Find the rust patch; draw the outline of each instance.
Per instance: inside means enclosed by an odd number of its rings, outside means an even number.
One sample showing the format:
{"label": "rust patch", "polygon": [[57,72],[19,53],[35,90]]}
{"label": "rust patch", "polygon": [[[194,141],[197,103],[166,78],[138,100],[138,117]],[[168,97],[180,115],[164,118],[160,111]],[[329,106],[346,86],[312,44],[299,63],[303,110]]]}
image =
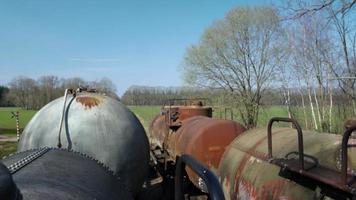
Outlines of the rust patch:
{"label": "rust patch", "polygon": [[81,103],[85,108],[86,109],[91,109],[93,107],[98,106],[101,102],[101,100],[95,97],[91,96],[80,96],[76,98],[76,102]]}
{"label": "rust patch", "polygon": [[[252,147],[248,149],[244,149],[245,154],[241,160],[236,173],[235,180],[234,191],[234,195],[235,195],[239,193],[239,189],[238,185],[237,185],[242,176],[242,173],[246,166],[247,162],[251,157],[252,156],[260,159],[265,160],[264,158],[266,158],[265,154],[256,150],[258,146],[262,144],[262,142],[266,140],[267,138],[267,136],[265,136],[262,138],[253,145]],[[282,132],[278,131],[276,132],[274,132],[273,135],[280,133]]]}
{"label": "rust patch", "polygon": [[258,197],[258,192],[257,188],[255,188],[251,182],[244,180],[246,179],[241,179],[240,183],[238,185],[240,193],[239,196],[240,197],[234,196],[234,199],[254,199],[252,200],[262,199]]}

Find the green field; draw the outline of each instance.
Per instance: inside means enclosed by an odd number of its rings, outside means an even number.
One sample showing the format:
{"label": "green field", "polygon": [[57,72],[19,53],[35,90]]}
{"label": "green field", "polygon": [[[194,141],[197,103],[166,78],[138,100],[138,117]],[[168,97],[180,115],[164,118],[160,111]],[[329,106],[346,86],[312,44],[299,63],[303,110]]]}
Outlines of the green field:
{"label": "green field", "polygon": [[[266,127],[269,120],[273,117],[288,117],[288,113],[285,106],[262,106],[259,112],[259,116],[257,126],[260,127]],[[128,106],[138,117],[144,126],[147,132],[150,123],[155,116],[160,112],[160,106]],[[351,109],[341,107],[334,107],[333,112],[331,131],[333,133],[342,134],[343,130],[343,122],[348,118],[352,116],[352,113],[348,113]],[[304,119],[304,113],[302,107],[292,107],[292,111],[295,117],[303,129],[312,129],[313,123],[311,112],[310,108],[306,107],[306,112],[307,120]],[[225,119],[225,107],[213,107],[213,117],[216,118]],[[233,111],[233,119],[236,121],[241,122],[240,116],[237,110],[235,108]],[[230,111],[227,110],[226,115],[226,119],[231,119]],[[289,126],[289,124],[284,123],[280,123],[275,126]],[[306,128],[306,122],[309,125]]]}
{"label": "green field", "polygon": [[[37,111],[31,110],[25,110],[17,108],[0,108],[0,136],[12,137],[16,137],[16,126],[15,119],[11,118],[11,111],[20,111],[20,127],[24,128],[29,121],[36,112]],[[160,112],[161,106],[127,106],[135,114],[141,122],[145,128],[147,133],[149,126],[154,117]],[[265,127],[271,117],[278,116],[283,117],[287,117],[288,115],[286,108],[283,106],[271,106],[267,107],[261,107],[258,123],[258,127]],[[16,149],[16,142],[0,142],[0,158],[4,155],[14,152]],[[341,133],[342,127],[342,123],[345,118],[337,117],[333,117],[333,128],[335,133]],[[225,118],[225,107],[213,107],[213,118]],[[299,108],[294,108],[296,118],[303,128],[305,128],[305,123],[303,117],[303,111]],[[239,121],[239,117],[238,112],[234,109],[233,116],[234,120]],[[336,110],[332,111],[340,116],[346,113],[340,113],[340,109]],[[307,119],[309,124],[311,124],[311,115],[309,114]],[[230,119],[230,113],[226,112],[227,119]],[[288,126],[288,124],[280,124],[283,126]]]}
{"label": "green field", "polygon": [[[140,120],[144,126],[147,131],[150,124],[150,123],[156,115],[160,112],[161,106],[129,106],[129,109],[136,114],[136,115]],[[285,117],[289,116],[285,108],[278,106],[271,106],[273,107],[263,108],[261,109],[259,117],[258,126],[262,127],[267,125],[269,119],[274,116],[281,116]],[[219,118],[224,119],[225,117],[225,108],[219,107],[214,107],[213,110],[213,117],[215,118]],[[233,112],[233,119],[237,121],[240,121],[239,116],[236,110],[234,111]],[[227,111],[226,115],[227,119],[231,119],[230,115],[231,116],[229,111]]]}
{"label": "green field", "polygon": [[160,112],[161,106],[128,106],[128,108],[139,118],[147,133],[150,124],[154,117]]}
{"label": "green field", "polygon": [[12,113],[11,115],[12,110],[14,112],[19,111],[19,114],[20,128],[24,128],[26,125],[36,112],[37,111],[31,110],[25,110],[20,108],[12,107],[0,107],[0,129],[11,129],[15,130],[16,128],[16,122],[14,118],[12,118]]}
{"label": "green field", "polygon": [[[0,136],[2,137],[6,137],[11,138],[16,137],[16,121],[12,116],[11,112],[14,111],[14,112],[19,111],[20,130],[21,129],[23,129],[33,116],[36,112],[37,111],[31,110],[24,110],[20,108],[12,107],[1,107],[0,110]],[[17,142],[14,142],[0,141],[0,159],[4,156],[9,154],[15,152],[17,147]]]}
{"label": "green field", "polygon": [[3,157],[15,152],[17,147],[17,142],[0,142],[0,159],[3,158]]}

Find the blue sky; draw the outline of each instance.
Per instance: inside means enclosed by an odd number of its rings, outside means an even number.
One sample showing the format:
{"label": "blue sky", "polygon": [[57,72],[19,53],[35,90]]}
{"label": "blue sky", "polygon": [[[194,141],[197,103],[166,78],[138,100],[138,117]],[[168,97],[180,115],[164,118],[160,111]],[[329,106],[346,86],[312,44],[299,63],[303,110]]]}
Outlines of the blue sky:
{"label": "blue sky", "polygon": [[127,88],[132,85],[163,86],[179,86],[183,84],[179,67],[182,61],[185,51],[188,46],[197,42],[205,29],[216,20],[223,18],[226,12],[235,6],[265,4],[270,1],[206,0],[181,0],[143,1],[65,0],[26,0],[10,1],[0,0],[0,84],[7,84],[12,78],[22,75],[34,78],[44,75],[54,75],[65,78],[77,76],[89,80],[97,80],[103,77],[110,78],[117,86],[118,94],[122,95]]}

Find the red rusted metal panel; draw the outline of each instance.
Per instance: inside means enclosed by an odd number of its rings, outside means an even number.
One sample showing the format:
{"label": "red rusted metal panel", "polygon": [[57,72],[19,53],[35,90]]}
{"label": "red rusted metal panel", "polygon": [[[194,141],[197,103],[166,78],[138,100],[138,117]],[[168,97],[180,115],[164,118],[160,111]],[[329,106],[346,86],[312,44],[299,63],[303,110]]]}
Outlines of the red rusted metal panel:
{"label": "red rusted metal panel", "polygon": [[[216,173],[222,156],[227,147],[235,138],[246,130],[244,127],[235,121],[227,120],[212,119],[212,107],[204,107],[200,101],[193,101],[183,106],[175,106],[177,105],[163,107],[161,114],[157,116],[152,122],[150,127],[151,149],[155,149],[158,147],[165,150],[168,154],[170,160],[175,160],[176,156],[187,154],[195,158]],[[194,172],[188,169],[188,174],[191,181],[198,187],[204,191],[204,185]]]}
{"label": "red rusted metal panel", "polygon": [[171,131],[176,131],[181,125],[183,120],[193,117],[197,116],[201,116],[212,117],[212,107],[203,107],[201,101],[188,101],[189,105],[179,106],[174,105],[172,106],[164,106],[160,113],[151,122],[149,130],[150,134],[151,148],[155,148],[159,147],[165,149],[164,143],[165,145],[171,136],[171,135],[167,134]]}
{"label": "red rusted metal panel", "polygon": [[151,149],[154,149],[159,148],[163,149],[164,146],[163,145],[165,142],[165,140],[170,130],[166,122],[166,117],[167,116],[160,114],[156,116],[151,123],[149,128],[150,138],[150,143]]}
{"label": "red rusted metal panel", "polygon": [[[177,132],[173,134],[169,140],[169,148],[171,156],[179,156],[183,154],[188,154],[204,164],[214,172],[216,173],[222,156],[226,148],[236,137],[244,132],[245,128],[238,123],[230,120],[222,120],[214,119],[202,116],[198,116],[196,117],[192,117],[182,122],[182,126]],[[188,170],[188,174],[192,182],[197,186],[202,187],[197,176],[190,170]]]}
{"label": "red rusted metal panel", "polygon": [[178,110],[179,114],[179,121],[182,121],[191,117],[196,116],[201,116],[212,117],[212,108],[210,107],[192,106],[182,106],[181,108],[180,106]]}

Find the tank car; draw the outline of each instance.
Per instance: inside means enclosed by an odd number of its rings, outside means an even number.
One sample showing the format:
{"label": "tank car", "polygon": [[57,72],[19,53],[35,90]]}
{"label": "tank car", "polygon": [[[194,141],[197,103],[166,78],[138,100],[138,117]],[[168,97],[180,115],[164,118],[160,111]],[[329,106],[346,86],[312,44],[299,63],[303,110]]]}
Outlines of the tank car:
{"label": "tank car", "polygon": [[[355,174],[353,170],[356,166],[355,150],[347,147],[353,147],[356,141],[351,138],[349,142],[349,136],[356,127],[352,127],[345,132],[344,136],[324,133],[319,133],[308,131],[302,131],[300,127],[296,121],[292,119],[275,117],[270,120],[267,129],[254,129],[247,131],[238,137],[231,143],[221,159],[218,175],[225,194],[226,199],[323,199],[327,196],[334,199],[354,199],[356,192],[355,181],[354,183]],[[292,122],[295,129],[289,128],[276,128],[272,129],[272,124],[277,121]]]}
{"label": "tank car", "polygon": [[[356,130],[356,126],[349,127],[343,136],[325,133],[318,133],[310,131],[303,131],[294,119],[276,117],[271,119],[267,128],[259,128],[246,131],[240,124],[227,120],[211,119],[211,108],[207,107],[187,104],[179,106],[175,105],[163,107],[162,112],[153,120],[150,128],[151,148],[155,153],[156,157],[164,162],[170,160],[173,164],[176,157],[182,157],[189,155],[211,170],[214,175],[218,177],[225,199],[322,199],[326,197],[333,199],[356,199],[356,175],[354,171],[356,164],[355,150],[351,147],[355,146],[356,142],[354,138],[349,139],[352,131]],[[194,187],[203,192],[208,192],[204,181],[187,167],[187,174],[194,186],[185,185],[188,187]],[[275,122],[285,122],[292,123],[293,128],[271,128]],[[180,109],[185,111],[191,109],[193,114],[180,120]],[[191,192],[187,195],[195,195],[200,193]],[[196,112],[197,108],[201,112]]]}
{"label": "tank car", "polygon": [[2,160],[3,164],[0,167],[0,193],[1,199],[107,199],[133,199],[138,194],[147,175],[149,158],[149,146],[148,139],[141,124],[134,114],[117,100],[99,93],[79,89],[75,90],[66,90],[65,96],[51,102],[38,111],[28,124],[22,134],[20,140],[17,153]]}
{"label": "tank car", "polygon": [[[240,124],[234,121],[230,120],[212,119],[212,107],[207,106],[203,106],[202,99],[173,99],[168,101],[168,105],[163,106],[160,114],[155,117],[151,124],[150,129],[151,150],[153,151],[154,156],[164,164],[165,168],[163,173],[167,173],[167,163],[175,165],[176,158],[186,154],[191,156],[213,172],[217,173],[221,157],[225,150],[232,140],[245,131],[245,128]],[[188,168],[187,171],[190,181],[204,193],[207,189],[204,181]]]}

